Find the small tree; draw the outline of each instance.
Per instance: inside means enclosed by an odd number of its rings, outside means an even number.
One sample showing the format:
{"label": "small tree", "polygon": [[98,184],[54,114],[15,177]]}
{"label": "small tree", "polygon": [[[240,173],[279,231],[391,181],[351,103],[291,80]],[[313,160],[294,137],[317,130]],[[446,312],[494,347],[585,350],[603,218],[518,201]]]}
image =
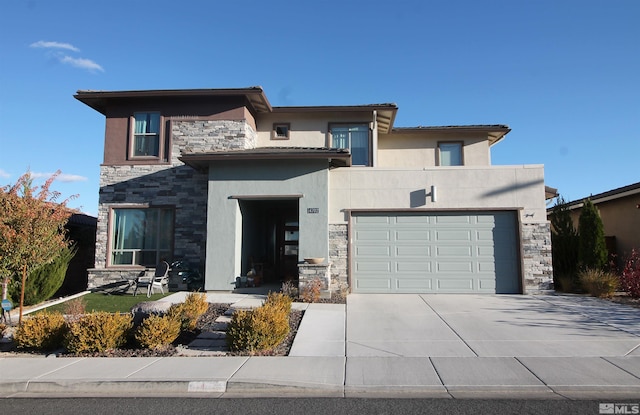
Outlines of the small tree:
{"label": "small tree", "polygon": [[590,199],[585,199],[579,219],[579,226],[578,230],[579,236],[578,263],[582,269],[604,269],[608,262],[608,254],[604,234],[603,224],[597,209]]}
{"label": "small tree", "polygon": [[[77,246],[71,246],[63,249],[59,255],[51,263],[41,266],[28,274],[24,291],[24,305],[33,305],[49,299],[56,293],[63,284],[69,264],[77,251]],[[21,291],[21,284],[15,284],[13,290],[10,290],[10,296],[15,303],[18,303]]]}
{"label": "small tree", "polygon": [[4,287],[11,277],[21,279],[20,307],[19,322],[22,322],[24,298],[24,290],[28,273],[43,265],[53,262],[68,245],[64,226],[72,213],[66,206],[68,199],[60,203],[55,203],[60,194],[49,189],[51,185],[60,172],[58,171],[49,178],[41,187],[33,186],[33,180],[30,171],[21,176],[13,186],[7,186],[0,188],[0,273],[5,275]]}
{"label": "small tree", "polygon": [[[563,198],[559,197],[550,215],[552,246],[552,258],[554,274],[554,284],[558,285],[559,281],[571,281],[575,284],[577,280],[578,244],[578,234],[573,223],[568,206]],[[571,288],[569,287],[562,287],[563,291]]]}

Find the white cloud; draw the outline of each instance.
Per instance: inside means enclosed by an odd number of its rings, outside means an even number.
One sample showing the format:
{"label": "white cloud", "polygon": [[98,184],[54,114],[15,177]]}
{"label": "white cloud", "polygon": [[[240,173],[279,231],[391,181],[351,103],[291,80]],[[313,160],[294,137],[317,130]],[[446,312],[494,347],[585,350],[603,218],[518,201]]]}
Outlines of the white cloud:
{"label": "white cloud", "polygon": [[88,179],[87,177],[78,175],[66,174],[61,174],[57,179],[62,182],[76,182],[87,181]]}
{"label": "white cloud", "polygon": [[74,58],[66,55],[58,57],[58,58],[61,63],[68,64],[72,66],[93,71],[99,70],[98,71],[104,72],[104,69],[100,65],[89,59],[81,58]]}
{"label": "white cloud", "polygon": [[44,48],[51,49],[49,48],[58,49],[65,49],[77,52],[81,51],[76,47],[68,43],[64,43],[52,41],[39,41],[31,44],[30,47],[37,48]]}
{"label": "white cloud", "polygon": [[[74,182],[87,181],[88,178],[80,175],[66,174],[62,173],[56,177],[56,181],[65,182],[65,183]],[[32,178],[37,179],[43,178],[48,179],[55,174],[53,173],[47,173],[31,172]]]}
{"label": "white cloud", "polygon": [[11,177],[11,174],[7,172],[2,169],[0,169],[0,178],[5,179]]}
{"label": "white cloud", "polygon": [[47,49],[46,55],[59,61],[60,63],[72,66],[78,68],[88,70],[92,72],[99,71],[104,72],[104,68],[100,65],[92,60],[80,57],[76,57],[70,56],[60,51],[60,49],[74,52],[78,52],[81,50],[71,44],[53,41],[44,41],[40,40],[31,44],[29,47]]}

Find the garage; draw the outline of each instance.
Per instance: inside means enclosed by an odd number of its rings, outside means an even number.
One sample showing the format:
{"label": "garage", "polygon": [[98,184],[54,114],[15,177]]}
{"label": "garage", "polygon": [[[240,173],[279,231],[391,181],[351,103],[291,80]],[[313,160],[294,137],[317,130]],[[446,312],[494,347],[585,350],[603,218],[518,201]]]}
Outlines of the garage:
{"label": "garage", "polygon": [[351,212],[352,247],[351,274],[353,291],[357,293],[521,293],[516,211],[447,212]]}

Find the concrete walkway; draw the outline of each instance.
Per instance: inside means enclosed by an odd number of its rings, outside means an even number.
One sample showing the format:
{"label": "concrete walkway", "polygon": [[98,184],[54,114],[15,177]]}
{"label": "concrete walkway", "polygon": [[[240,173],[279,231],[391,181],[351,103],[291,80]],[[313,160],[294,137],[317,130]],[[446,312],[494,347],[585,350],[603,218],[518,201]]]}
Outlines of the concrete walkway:
{"label": "concrete walkway", "polygon": [[[178,357],[156,358],[46,358],[0,357],[0,396],[66,395],[179,396],[304,396],[363,397],[372,396],[462,398],[620,399],[640,401],[640,309],[582,296],[437,295],[364,295],[350,294],[346,305],[324,304],[294,304],[306,311],[289,357]],[[210,294],[207,301],[230,303],[235,307],[254,307],[262,303],[263,296],[247,294]],[[178,303],[185,294],[177,293],[167,298]]]}

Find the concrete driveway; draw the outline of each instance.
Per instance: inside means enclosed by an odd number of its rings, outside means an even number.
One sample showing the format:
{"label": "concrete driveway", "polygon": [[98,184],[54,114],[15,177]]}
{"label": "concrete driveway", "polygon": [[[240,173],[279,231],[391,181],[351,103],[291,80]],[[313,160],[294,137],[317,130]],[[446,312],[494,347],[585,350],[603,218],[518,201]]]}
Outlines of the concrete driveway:
{"label": "concrete driveway", "polygon": [[346,336],[346,357],[609,357],[640,356],[640,310],[593,298],[579,296],[529,295],[468,295],[428,294],[424,295],[398,294],[352,294],[347,297]]}

